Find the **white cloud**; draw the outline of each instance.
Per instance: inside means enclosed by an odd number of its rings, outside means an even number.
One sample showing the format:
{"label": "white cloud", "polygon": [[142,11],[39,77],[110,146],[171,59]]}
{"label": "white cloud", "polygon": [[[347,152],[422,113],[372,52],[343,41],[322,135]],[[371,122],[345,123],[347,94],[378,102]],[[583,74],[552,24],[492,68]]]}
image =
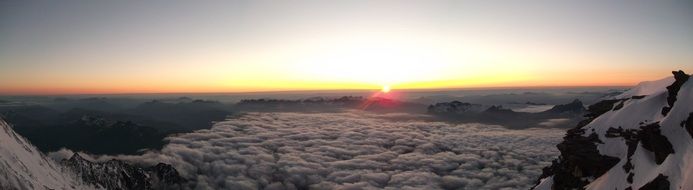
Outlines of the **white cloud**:
{"label": "white cloud", "polygon": [[[538,129],[510,130],[502,127],[478,124],[466,124],[456,125],[439,122],[409,121],[397,121],[388,116],[357,112],[310,114],[292,113],[251,113],[239,118],[217,123],[212,129],[193,132],[167,138],[171,142],[160,151],[137,156],[117,156],[121,159],[148,164],[163,162],[172,164],[190,181],[189,188],[194,189],[294,189],[298,188],[325,189],[465,189],[526,189],[532,186],[543,168],[559,154],[554,145],[561,141],[564,131],[555,129]],[[97,160],[111,160],[112,156],[100,156]],[[64,152],[51,154],[53,158],[68,154]]]}

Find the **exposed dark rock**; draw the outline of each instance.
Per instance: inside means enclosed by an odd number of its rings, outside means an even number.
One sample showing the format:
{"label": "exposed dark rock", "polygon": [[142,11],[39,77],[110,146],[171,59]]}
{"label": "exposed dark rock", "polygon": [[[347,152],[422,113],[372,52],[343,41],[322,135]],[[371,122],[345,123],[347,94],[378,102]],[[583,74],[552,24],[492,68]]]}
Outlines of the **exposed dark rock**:
{"label": "exposed dark rock", "polygon": [[691,137],[692,139],[693,137],[693,113],[689,113],[689,115],[687,119],[681,123],[681,127],[684,127],[688,133]]}
{"label": "exposed dark rock", "polygon": [[482,108],[482,105],[456,101],[451,101],[453,102],[436,103],[435,105],[430,105],[427,109],[428,113],[455,113],[476,112],[480,112]]}
{"label": "exposed dark rock", "polygon": [[619,102],[620,103],[616,105],[613,109],[613,111],[616,111],[621,109],[622,108],[623,108],[625,100],[623,100]]}
{"label": "exposed dark rock", "polygon": [[492,106],[490,107],[483,112],[492,113],[513,113],[515,112],[509,109],[505,108],[504,108],[501,106]]}
{"label": "exposed dark rock", "polygon": [[553,113],[583,113],[585,110],[583,103],[578,99],[576,99],[571,102],[571,103],[559,105],[557,105],[550,109],[544,112]]}
{"label": "exposed dark rock", "polygon": [[639,190],[669,190],[670,188],[670,182],[668,181],[668,177],[661,174],[659,174],[656,178],[651,181],[640,188]]}
{"label": "exposed dark rock", "polygon": [[631,129],[627,130],[623,130],[621,127],[617,128],[609,128],[605,135],[608,138],[613,138],[620,137],[624,139],[628,148],[627,159],[627,163],[623,165],[623,169],[627,172],[629,172],[634,168],[631,162],[631,158],[637,148],[638,143],[642,143],[643,148],[655,153],[655,160],[657,164],[661,164],[666,158],[670,154],[674,153],[674,151],[671,144],[666,137],[661,134],[658,123],[654,123],[649,125],[643,126],[638,130]]}
{"label": "exposed dark rock", "polygon": [[558,160],[554,161],[550,167],[545,168],[540,179],[553,175],[554,185],[554,189],[565,189],[582,188],[589,183],[585,178],[596,178],[602,175],[620,161],[620,159],[599,154],[596,143],[602,143],[595,133],[587,137],[583,137],[584,131],[575,127],[574,129],[569,130],[563,142],[557,145],[561,155]]}
{"label": "exposed dark rock", "polygon": [[184,181],[180,176],[175,168],[167,164],[161,163],[155,166],[148,168],[137,167],[115,159],[106,162],[100,163],[93,162],[85,159],[76,152],[70,159],[61,161],[63,165],[72,170],[85,182],[89,184],[107,189],[139,190],[160,189],[182,189],[181,185]]}
{"label": "exposed dark rock", "polygon": [[666,158],[670,154],[675,153],[673,149],[672,145],[665,136],[661,135],[660,127],[658,123],[653,123],[653,124],[642,126],[640,131],[638,133],[638,138],[641,142],[643,148],[652,152],[654,152],[655,156],[655,160],[657,164],[661,164]]}
{"label": "exposed dark rock", "polygon": [[664,107],[663,107],[661,112],[662,114],[662,115],[666,116],[668,113],[669,111],[670,113],[671,107],[666,106]]}
{"label": "exposed dark rock", "polygon": [[181,184],[185,181],[174,167],[168,164],[160,163],[156,165],[145,169],[151,174],[155,174],[151,176],[155,178],[156,183],[153,183],[153,189],[172,189],[179,188]]}
{"label": "exposed dark rock", "polygon": [[662,110],[662,114],[666,116],[673,106],[677,99],[677,94],[681,87],[690,77],[689,75],[680,70],[678,71],[673,71],[674,76],[675,80],[672,84],[666,87],[668,92],[667,100],[668,106],[665,106]]}
{"label": "exposed dark rock", "polygon": [[578,123],[577,128],[581,128],[585,126],[601,115],[613,109],[615,103],[626,100],[627,99],[614,99],[612,100],[603,100],[594,104],[590,105],[587,109],[587,114],[583,115],[587,118]]}
{"label": "exposed dark rock", "polygon": [[641,95],[639,96],[632,96],[631,99],[641,99],[647,96],[645,95]]}
{"label": "exposed dark rock", "polygon": [[606,132],[605,137],[609,138],[620,137],[622,136],[622,134],[624,131],[622,127],[618,127],[620,128],[608,128]]}
{"label": "exposed dark rock", "polygon": [[630,172],[633,168],[634,170],[634,167],[632,163],[631,164],[631,159],[629,156],[628,159],[626,163],[624,164],[622,168],[623,168],[625,172]]}
{"label": "exposed dark rock", "polygon": [[637,130],[634,130],[630,129],[632,130],[627,130],[622,133],[621,135],[624,139],[626,141],[627,149],[627,158],[626,164],[624,164],[623,168],[626,172],[630,172],[634,167],[631,161],[632,161],[632,157],[635,152],[636,149],[639,141],[637,137],[638,135]]}
{"label": "exposed dark rock", "polygon": [[147,179],[147,174],[140,168],[133,167],[124,163],[121,161],[113,160],[102,163],[94,163],[83,158],[76,152],[71,158],[63,162],[67,167],[73,170],[81,177],[84,182],[97,186],[103,187],[107,189],[151,189],[151,183]]}
{"label": "exposed dark rock", "polygon": [[611,100],[603,100],[594,104],[589,106],[587,110],[589,112],[584,116],[590,118],[595,118],[611,110],[614,106],[614,104],[620,101],[625,100],[623,99],[615,99]]}
{"label": "exposed dark rock", "polygon": [[626,142],[625,142],[628,148],[627,153],[627,161],[622,167],[625,171],[626,172],[630,172],[634,167],[632,163],[631,162],[631,158],[637,148],[638,143],[639,141],[638,134],[638,130],[630,129],[626,130],[622,130],[624,129],[620,127],[618,128],[609,128],[606,133],[604,137],[610,138],[614,138],[619,137],[623,138]]}

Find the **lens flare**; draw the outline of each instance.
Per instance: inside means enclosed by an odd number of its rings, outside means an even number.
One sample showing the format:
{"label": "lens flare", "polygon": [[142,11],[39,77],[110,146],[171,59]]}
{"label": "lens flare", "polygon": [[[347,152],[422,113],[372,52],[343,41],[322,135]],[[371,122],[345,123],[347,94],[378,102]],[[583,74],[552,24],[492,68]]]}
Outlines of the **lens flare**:
{"label": "lens flare", "polygon": [[391,89],[390,88],[388,85],[386,85],[384,86],[383,87],[381,91],[384,93],[386,93],[390,92]]}

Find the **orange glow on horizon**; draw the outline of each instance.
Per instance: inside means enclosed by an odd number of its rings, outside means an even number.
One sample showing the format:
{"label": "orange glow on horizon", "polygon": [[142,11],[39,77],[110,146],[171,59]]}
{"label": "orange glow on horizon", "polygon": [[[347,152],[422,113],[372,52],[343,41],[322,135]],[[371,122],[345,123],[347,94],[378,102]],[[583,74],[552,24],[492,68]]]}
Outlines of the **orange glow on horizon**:
{"label": "orange glow on horizon", "polygon": [[[673,69],[693,73],[693,40],[688,3],[649,3],[624,9],[616,3],[612,6],[590,3],[543,3],[539,5],[527,3],[407,1],[345,1],[337,4],[329,1],[265,2],[225,1],[203,2],[192,1],[164,3],[144,2],[133,4],[125,2],[99,4],[67,3],[64,7],[45,2],[17,2],[15,6],[2,7],[3,15],[0,20],[0,95],[132,94],[143,93],[236,93],[282,91],[369,90],[386,92],[385,85],[393,91],[415,89],[504,88],[592,86],[631,86],[643,81],[657,80],[671,75]],[[668,22],[647,22],[653,19]]]}
{"label": "orange glow on horizon", "polygon": [[[241,93],[264,92],[299,91],[345,90],[378,90],[379,93],[385,94],[389,94],[393,93],[392,88],[395,87],[400,90],[421,90],[432,89],[436,90],[453,89],[474,89],[497,88],[526,88],[549,87],[585,87],[608,86],[634,86],[641,80],[599,81],[560,81],[546,82],[501,80],[496,82],[492,82],[479,80],[451,80],[449,81],[437,81],[415,82],[384,86],[362,83],[304,83],[280,82],[254,86],[248,85],[241,86],[225,85],[193,86],[195,85],[181,86],[145,85],[138,86],[118,85],[88,86],[57,86],[40,85],[29,87],[20,86],[0,87],[0,95],[60,95],[83,94],[114,94],[181,93]],[[656,80],[660,78],[652,78],[651,80]]]}
{"label": "orange glow on horizon", "polygon": [[608,71],[582,71],[573,73],[565,72],[523,72],[497,71],[493,73],[486,73],[462,75],[456,78],[427,80],[423,79],[415,79],[408,81],[385,84],[376,82],[340,80],[326,77],[321,79],[312,79],[290,78],[278,76],[274,78],[260,74],[261,78],[237,78],[237,76],[200,78],[196,79],[181,77],[174,77],[169,80],[146,77],[133,76],[124,80],[113,80],[101,81],[97,79],[91,80],[78,80],[62,81],[58,79],[52,80],[28,80],[0,85],[0,95],[58,95],[81,94],[127,94],[150,93],[234,93],[257,92],[290,91],[350,90],[376,90],[383,92],[394,89],[404,90],[417,89],[457,89],[480,88],[511,88],[534,87],[625,86],[632,86],[642,81],[657,80],[668,76],[670,71],[663,71],[659,72],[652,72],[646,75],[629,73],[612,73]]}

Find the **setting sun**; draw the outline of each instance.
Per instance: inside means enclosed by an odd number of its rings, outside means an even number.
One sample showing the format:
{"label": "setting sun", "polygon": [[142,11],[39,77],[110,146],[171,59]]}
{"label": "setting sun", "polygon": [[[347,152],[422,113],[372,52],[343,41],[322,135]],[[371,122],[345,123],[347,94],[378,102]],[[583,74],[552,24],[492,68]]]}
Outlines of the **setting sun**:
{"label": "setting sun", "polygon": [[[243,3],[232,1],[210,3],[173,3],[162,6],[149,1],[136,10],[121,7],[81,5],[52,7],[38,15],[32,2],[24,6],[0,6],[0,12],[14,15],[0,18],[0,40],[0,95],[145,93],[238,92],[363,89],[380,90],[384,84],[397,86],[398,90],[421,89],[549,86],[616,86],[633,85],[642,80],[655,80],[672,68],[693,70],[693,58],[687,53],[693,50],[687,13],[675,14],[675,10],[661,12],[662,19],[671,22],[655,22],[633,25],[620,19],[607,19],[599,17],[612,13],[581,15],[585,12],[560,6],[544,15],[538,15],[539,11],[507,12],[492,3],[453,3],[442,6],[428,1],[396,2],[383,1],[364,3],[346,1],[337,6],[332,2]],[[625,20],[645,20],[653,18],[639,13],[648,11],[636,10],[622,13]],[[520,4],[501,4],[523,10],[549,7]],[[650,28],[649,32],[664,30],[671,31],[665,35],[632,32]],[[552,19],[568,16],[559,23]],[[81,26],[89,29],[72,31]]]}
{"label": "setting sun", "polygon": [[383,87],[381,91],[384,93],[386,93],[390,92],[391,89],[390,88],[388,85],[386,85],[384,86]]}

